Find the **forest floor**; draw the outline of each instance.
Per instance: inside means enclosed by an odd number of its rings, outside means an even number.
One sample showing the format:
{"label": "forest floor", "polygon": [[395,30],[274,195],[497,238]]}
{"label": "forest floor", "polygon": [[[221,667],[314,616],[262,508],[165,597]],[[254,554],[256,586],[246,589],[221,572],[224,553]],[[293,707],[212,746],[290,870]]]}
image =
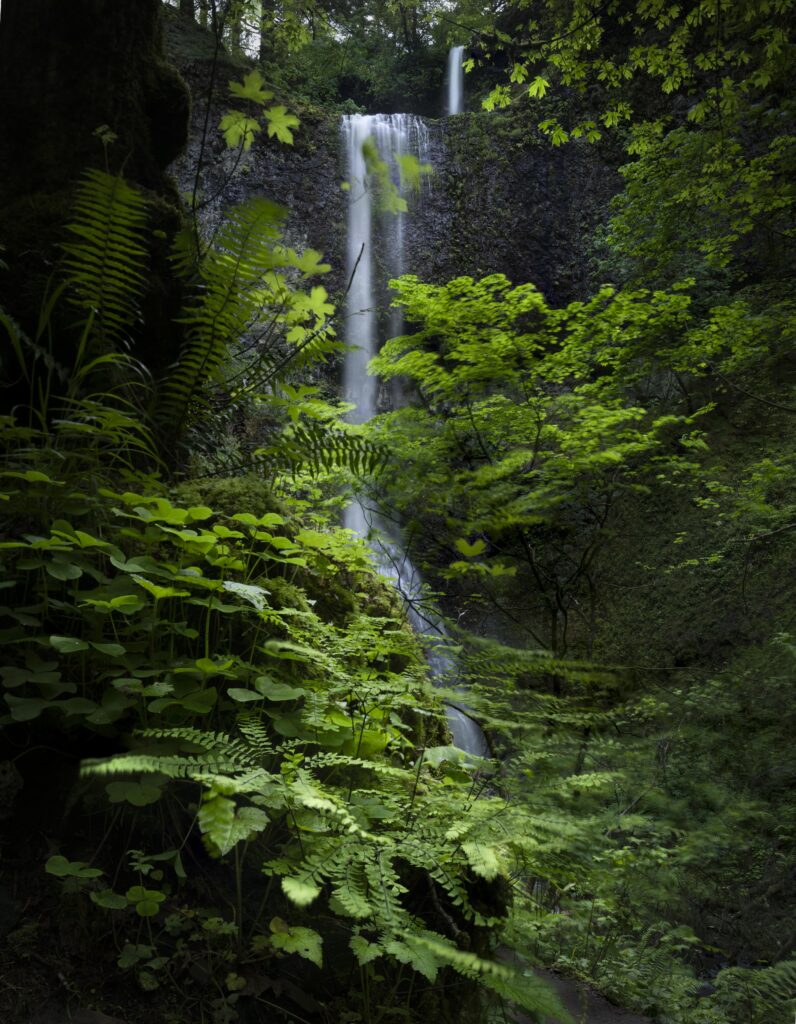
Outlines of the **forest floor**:
{"label": "forest floor", "polygon": [[[579,1024],[653,1024],[652,1019],[634,1013],[612,1004],[603,996],[574,979],[563,976],[551,971],[538,971],[539,976],[549,983],[556,991],[565,1007]],[[521,1015],[515,1018],[517,1024],[537,1024],[531,1018]],[[551,1018],[545,1018],[543,1024],[557,1024]]]}

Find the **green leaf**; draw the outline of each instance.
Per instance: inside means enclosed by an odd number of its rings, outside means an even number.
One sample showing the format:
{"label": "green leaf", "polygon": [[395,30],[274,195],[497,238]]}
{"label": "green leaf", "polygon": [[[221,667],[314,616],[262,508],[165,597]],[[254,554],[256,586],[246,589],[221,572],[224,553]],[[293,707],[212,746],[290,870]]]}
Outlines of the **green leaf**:
{"label": "green leaf", "polygon": [[528,95],[533,98],[543,98],[549,87],[549,81],[541,76],[537,76],[531,83],[528,88]]}
{"label": "green leaf", "polygon": [[162,789],[158,786],[151,783],[146,783],[131,781],[120,781],[107,784],[105,788],[111,803],[119,803],[125,801],[137,807],[142,807],[156,802],[162,796]]}
{"label": "green leaf", "polygon": [[103,873],[100,869],[89,867],[86,862],[78,861],[72,862],[61,855],[54,855],[49,858],[45,865],[45,871],[57,877],[73,877],[87,879],[99,878]]}
{"label": "green leaf", "polygon": [[260,676],[255,681],[255,688],[262,696],[271,701],[277,702],[284,701],[292,701],[306,695],[307,691],[301,688],[290,686],[289,684],[273,681],[269,676]]}
{"label": "green leaf", "polygon": [[10,709],[11,718],[15,721],[19,722],[32,720],[36,718],[47,708],[51,706],[47,700],[36,698],[19,698],[11,694],[6,694],[4,698]]}
{"label": "green leaf", "polygon": [[245,75],[242,82],[229,81],[229,91],[232,96],[254,102],[261,105],[273,97],[273,93],[263,89],[264,81],[262,74],[258,70],[254,70]]}
{"label": "green leaf", "polygon": [[261,129],[260,123],[255,119],[247,116],[239,111],[229,111],[221,119],[219,126],[224,134],[225,140],[228,146],[233,149],[241,146],[245,152],[250,149],[256,135]]}
{"label": "green leaf", "polygon": [[378,943],[372,943],[367,940],[361,935],[353,935],[349,941],[349,945],[355,956],[359,965],[364,966],[375,960],[384,953],[383,947]]}
{"label": "green leaf", "polygon": [[250,513],[238,513],[231,516],[232,520],[251,526],[273,527],[285,524],[285,520],[281,515],[274,513],[266,513],[262,516],[258,517]]}
{"label": "green leaf", "polygon": [[226,692],[231,699],[241,703],[254,702],[260,701],[264,698],[261,694],[243,688],[229,688]]}
{"label": "green leaf", "polygon": [[265,109],[265,115],[268,120],[268,133],[270,137],[276,136],[281,142],[292,145],[293,141],[293,134],[291,129],[299,126],[300,122],[298,118],[288,112],[286,107],[279,105]]}
{"label": "green leaf", "polygon": [[211,687],[204,689],[199,689],[187,694],[179,699],[179,703],[186,709],[201,715],[209,713],[213,708],[217,701],[217,691],[215,687]]}
{"label": "green leaf", "polygon": [[501,874],[501,864],[497,853],[493,847],[474,842],[466,842],[462,844],[462,848],[474,873],[490,882]]}
{"label": "green leaf", "polygon": [[479,539],[471,544],[466,540],[462,538],[455,539],[455,546],[459,552],[469,558],[475,557],[481,554],[485,551],[487,546],[485,541]]}
{"label": "green leaf", "polygon": [[223,582],[223,589],[230,593],[235,594],[242,598],[253,606],[258,610],[263,610],[267,605],[266,599],[270,591],[260,586],[250,584],[246,584],[228,580]]}
{"label": "green leaf", "polygon": [[288,925],[280,917],[276,917],[271,920],[269,927],[272,933],[271,938],[271,944],[274,948],[289,953],[295,953],[322,968],[322,938],[320,934],[309,928]]}
{"label": "green leaf", "polygon": [[179,589],[175,587],[164,587],[153,583],[149,580],[135,573],[131,573],[131,578],[140,586],[147,591],[157,600],[161,600],[172,597],[190,597],[190,591]]}
{"label": "green leaf", "polygon": [[115,910],[121,910],[126,909],[128,905],[128,901],[125,897],[114,892],[110,889],[98,891],[93,891],[89,893],[90,899],[97,905],[106,909]]}
{"label": "green leaf", "polygon": [[52,561],[45,563],[45,571],[53,578],[62,581],[66,581],[78,579],[83,575],[83,569],[72,562],[56,559]]}
{"label": "green leaf", "polygon": [[301,907],[305,907],[312,903],[320,894],[321,891],[320,887],[305,878],[301,879],[291,876],[281,878],[281,885],[285,894],[292,902]]}
{"label": "green leaf", "polygon": [[166,897],[164,893],[156,890],[149,890],[142,886],[134,886],[127,890],[126,897],[129,904],[133,904],[138,915],[142,917],[151,917],[156,916],[160,909],[160,904],[165,901]]}
{"label": "green leaf", "polygon": [[63,654],[75,653],[84,651],[89,649],[89,643],[78,638],[53,635],[49,637],[50,645]]}
{"label": "green leaf", "polygon": [[[312,249],[306,249],[297,255],[293,250],[289,250],[290,260],[290,265],[301,271],[305,277],[328,273],[331,269],[331,264],[321,262],[324,256],[319,251]],[[324,288],[314,288],[309,298],[309,305],[318,315],[330,315],[334,308],[326,303],[327,294]]]}
{"label": "green leaf", "polygon": [[416,156],[409,154],[395,154],[395,160],[398,165],[401,184],[403,189],[419,190],[423,177],[431,174],[433,170],[432,165],[421,163]]}
{"label": "green leaf", "polygon": [[110,657],[117,658],[126,655],[126,648],[122,645],[117,643],[105,642],[101,643],[97,642],[91,642],[91,646],[98,651]]}

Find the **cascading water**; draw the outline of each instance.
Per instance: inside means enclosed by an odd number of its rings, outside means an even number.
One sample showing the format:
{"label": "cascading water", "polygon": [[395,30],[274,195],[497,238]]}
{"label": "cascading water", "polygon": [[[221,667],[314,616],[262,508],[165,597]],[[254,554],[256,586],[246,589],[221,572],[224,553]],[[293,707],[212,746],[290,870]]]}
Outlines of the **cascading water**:
{"label": "cascading water", "polygon": [[[376,284],[374,242],[377,224],[385,243],[380,254],[386,280],[404,274],[404,213],[391,214],[379,224],[372,208],[371,192],[366,185],[367,169],[362,145],[370,138],[375,144],[380,158],[391,165],[394,177],[399,185],[396,157],[409,154],[417,157],[421,163],[427,163],[429,143],[427,127],[421,118],[411,114],[344,115],[342,128],[349,193],[347,223],[347,264],[350,283],[346,305],[346,343],[358,347],[347,355],[344,366],[343,397],[357,406],[350,419],[355,422],[366,422],[376,413],[378,398],[378,381],[367,373],[367,365],[378,349],[378,309],[386,295]],[[400,310],[390,310],[389,336],[398,336],[404,327]]]}
{"label": "cascading water", "polygon": [[459,114],[463,112],[464,86],[464,75],[463,66],[464,46],[457,46],[450,49],[448,55],[446,75],[446,112],[449,116]]}
{"label": "cascading water", "polygon": [[[363,144],[371,138],[381,159],[393,168],[394,182],[399,186],[396,157],[409,154],[426,164],[428,156],[428,130],[422,119],[410,114],[354,115],[343,117],[342,132],[349,189],[347,228],[347,268],[349,283],[346,306],[345,342],[352,347],[346,354],[343,377],[344,398],[357,406],[351,416],[352,422],[366,422],[376,413],[378,405],[378,381],[367,373],[368,361],[378,352],[380,299],[387,296],[385,284],[376,280],[378,265],[390,278],[405,273],[403,213],[390,215],[390,220],[374,217]],[[345,512],[344,525],[366,539],[373,533],[372,546],[380,573],[392,581],[407,603],[409,620],[417,632],[440,638],[427,649],[432,676],[446,680],[455,675],[456,665],[442,617],[422,603],[423,583],[407,554],[373,523],[369,523],[359,502],[353,502]],[[455,745],[469,754],[486,757],[491,753],[479,725],[461,708],[448,704],[447,717]],[[391,337],[402,332],[403,322],[392,310],[387,328]],[[382,244],[376,253],[376,236]]]}

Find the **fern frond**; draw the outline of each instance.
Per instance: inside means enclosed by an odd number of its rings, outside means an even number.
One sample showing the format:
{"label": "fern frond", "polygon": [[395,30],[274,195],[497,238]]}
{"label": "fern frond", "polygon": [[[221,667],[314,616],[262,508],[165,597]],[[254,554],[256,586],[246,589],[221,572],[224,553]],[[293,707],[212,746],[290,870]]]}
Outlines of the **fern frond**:
{"label": "fern frond", "polygon": [[451,967],[464,976],[478,981],[498,994],[523,1008],[563,1024],[574,1024],[573,1018],[563,1006],[554,991],[543,981],[528,971],[521,973],[503,964],[482,958],[473,953],[459,949],[439,935],[432,932],[419,933],[409,933],[400,937],[411,948],[425,949],[434,956],[439,963]]}
{"label": "fern frond", "polygon": [[327,473],[342,469],[357,475],[377,475],[388,459],[388,453],[385,447],[377,444],[362,436],[331,428],[321,423],[306,423],[293,426],[290,431],[283,434],[270,447],[257,449],[254,453],[254,458],[292,475],[308,470],[316,474]]}
{"label": "fern frond", "polygon": [[267,730],[261,719],[253,712],[239,712],[237,719],[238,728],[244,737],[253,755],[260,758],[273,750],[272,744]]}
{"label": "fern frond", "polygon": [[139,315],[139,300],[145,286],[148,257],[146,238],[148,203],[144,196],[120,177],[90,168],[79,184],[73,209],[75,218],[66,228],[77,240],[64,244],[66,276],[78,306],[94,317],[102,339],[111,348],[126,342],[129,331]]}
{"label": "fern frond", "polygon": [[276,265],[274,247],[279,237],[279,226],[284,217],[284,209],[261,197],[233,208],[204,259],[202,270],[202,286],[181,321],[186,326],[187,338],[176,364],[162,386],[158,414],[164,425],[180,431],[207,382],[213,379],[227,356],[229,344],[245,336],[260,312],[261,286],[264,275]]}
{"label": "fern frond", "polygon": [[[144,730],[135,734],[137,738],[164,741],[163,750],[132,751],[106,759],[87,760],[83,762],[81,773],[87,775],[102,775],[122,773],[160,773],[174,779],[217,780],[220,775],[234,776],[254,772],[260,775],[265,774],[257,765],[258,755],[245,740],[233,739],[224,733],[205,732],[191,727]],[[200,748],[196,751],[183,752],[186,746]]]}

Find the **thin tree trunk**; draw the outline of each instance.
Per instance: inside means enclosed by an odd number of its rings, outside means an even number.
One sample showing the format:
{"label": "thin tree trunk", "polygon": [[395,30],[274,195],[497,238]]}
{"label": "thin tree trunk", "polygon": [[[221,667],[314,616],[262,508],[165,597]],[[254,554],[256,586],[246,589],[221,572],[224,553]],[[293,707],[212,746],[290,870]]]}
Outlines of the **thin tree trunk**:
{"label": "thin tree trunk", "polygon": [[262,65],[266,65],[273,59],[274,51],[273,39],[276,20],[276,0],[262,0],[260,7],[260,27],[259,60]]}

